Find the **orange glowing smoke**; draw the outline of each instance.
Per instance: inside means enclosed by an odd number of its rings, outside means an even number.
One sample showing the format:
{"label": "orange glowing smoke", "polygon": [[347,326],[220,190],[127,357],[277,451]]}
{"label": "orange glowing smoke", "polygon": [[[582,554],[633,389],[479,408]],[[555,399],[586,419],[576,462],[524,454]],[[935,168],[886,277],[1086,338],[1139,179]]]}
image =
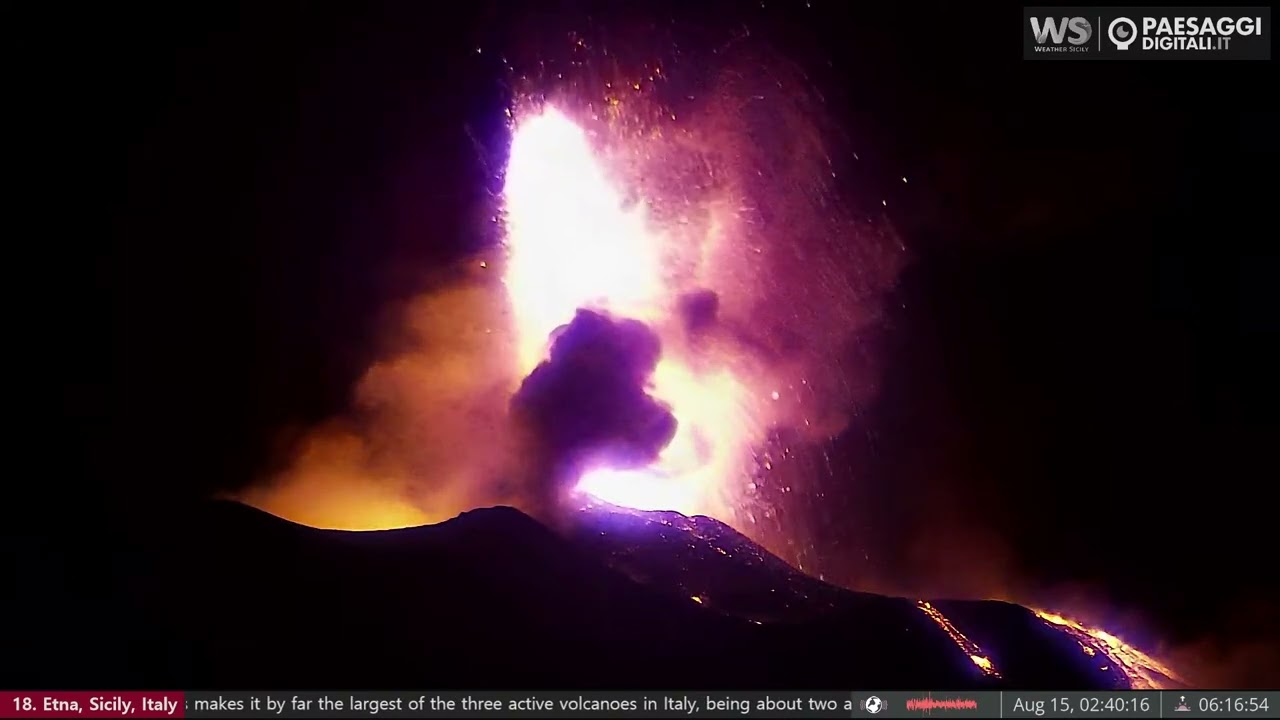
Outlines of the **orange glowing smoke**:
{"label": "orange glowing smoke", "polygon": [[1069,634],[1076,640],[1084,654],[1092,658],[1097,658],[1099,654],[1104,658],[1100,667],[1109,664],[1121,670],[1129,679],[1134,689],[1168,689],[1186,686],[1186,681],[1166,665],[1114,635],[1100,629],[1090,627],[1057,614],[1035,609],[1036,615],[1047,623]]}
{"label": "orange glowing smoke", "polygon": [[237,498],[267,512],[313,527],[349,530],[376,530],[440,522],[474,507],[501,504],[521,505],[520,488],[502,483],[509,467],[507,404],[516,384],[511,344],[506,332],[501,286],[493,272],[474,260],[455,270],[449,279],[399,308],[387,351],[366,370],[354,389],[351,411],[310,431],[298,444],[288,466],[268,482],[246,489]]}

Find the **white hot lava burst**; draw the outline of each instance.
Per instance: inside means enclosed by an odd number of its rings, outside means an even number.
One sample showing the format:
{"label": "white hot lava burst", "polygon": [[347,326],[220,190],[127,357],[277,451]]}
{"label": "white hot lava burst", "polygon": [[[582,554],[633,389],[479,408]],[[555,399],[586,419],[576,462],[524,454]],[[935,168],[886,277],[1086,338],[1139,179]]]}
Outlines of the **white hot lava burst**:
{"label": "white hot lava burst", "polygon": [[[512,143],[504,191],[508,260],[504,278],[514,319],[521,371],[526,374],[545,358],[551,331],[569,322],[579,308],[602,310],[619,317],[635,318],[658,328],[669,318],[677,288],[670,286],[663,272],[663,259],[672,249],[668,235],[655,227],[643,202],[629,204],[600,160],[584,130],[559,109],[547,108],[517,124]],[[640,469],[620,469],[603,466],[588,470],[579,481],[578,490],[605,503],[646,510],[673,510],[687,514],[725,515],[725,486],[756,436],[755,394],[732,370],[701,358],[696,367],[673,351],[673,344],[664,339],[664,354],[653,376],[651,394],[670,406],[679,423],[676,436],[653,466]]]}

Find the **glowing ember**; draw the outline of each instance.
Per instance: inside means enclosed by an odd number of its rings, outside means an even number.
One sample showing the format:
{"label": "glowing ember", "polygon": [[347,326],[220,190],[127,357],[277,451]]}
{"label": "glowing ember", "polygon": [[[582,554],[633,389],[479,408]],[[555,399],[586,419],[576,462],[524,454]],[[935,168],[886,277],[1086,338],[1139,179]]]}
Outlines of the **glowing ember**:
{"label": "glowing ember", "polygon": [[[662,326],[669,321],[677,290],[669,285],[661,267],[669,237],[651,225],[642,202],[628,205],[593,150],[586,132],[559,110],[549,108],[524,120],[515,128],[505,187],[508,263],[504,278],[515,323],[522,371],[528,372],[545,357],[550,333],[571,319],[578,308],[596,309]],[[668,343],[654,375],[651,393],[670,406],[679,423],[677,434],[652,467],[641,469],[594,468],[583,475],[577,489],[610,504],[645,510],[673,510],[686,514],[717,514],[723,481],[731,474],[729,465],[755,435],[747,387],[727,367],[698,367],[675,354],[674,343]]]}
{"label": "glowing ember", "polygon": [[990,659],[985,656],[980,647],[957,629],[937,608],[927,601],[919,601],[916,606],[927,615],[946,633],[951,640],[967,654],[969,658],[984,674],[994,677],[1000,676]]}
{"label": "glowing ember", "polygon": [[1109,664],[1100,665],[1099,670],[1108,670],[1111,664],[1117,666],[1129,679],[1134,689],[1166,689],[1184,686],[1186,682],[1172,669],[1112,634],[1097,628],[1091,628],[1055,613],[1035,609],[1036,615],[1047,623],[1070,634],[1077,642],[1086,656],[1094,657],[1100,652]]}

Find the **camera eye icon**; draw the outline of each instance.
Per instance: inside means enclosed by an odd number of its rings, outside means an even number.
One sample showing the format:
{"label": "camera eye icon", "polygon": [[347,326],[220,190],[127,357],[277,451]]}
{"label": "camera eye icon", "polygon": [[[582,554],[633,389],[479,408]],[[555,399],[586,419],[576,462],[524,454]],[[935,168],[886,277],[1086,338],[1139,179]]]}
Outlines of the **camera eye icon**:
{"label": "camera eye icon", "polygon": [[1137,29],[1135,23],[1131,20],[1125,17],[1121,17],[1113,20],[1108,27],[1108,37],[1118,50],[1127,50],[1136,38],[1137,34]]}

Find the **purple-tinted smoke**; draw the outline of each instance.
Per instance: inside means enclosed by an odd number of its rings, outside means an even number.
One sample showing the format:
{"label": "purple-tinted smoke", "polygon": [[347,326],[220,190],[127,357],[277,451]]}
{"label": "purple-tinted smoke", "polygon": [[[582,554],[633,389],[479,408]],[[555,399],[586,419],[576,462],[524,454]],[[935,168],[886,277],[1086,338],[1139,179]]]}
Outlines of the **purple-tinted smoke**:
{"label": "purple-tinted smoke", "polygon": [[580,309],[573,320],[553,333],[549,358],[531,372],[512,399],[512,413],[537,457],[537,471],[546,481],[543,503],[554,499],[556,491],[575,480],[587,464],[603,463],[618,468],[647,466],[674,437],[678,423],[668,407],[648,394],[646,387],[662,353],[658,336],[640,321],[613,318],[598,312]]}

